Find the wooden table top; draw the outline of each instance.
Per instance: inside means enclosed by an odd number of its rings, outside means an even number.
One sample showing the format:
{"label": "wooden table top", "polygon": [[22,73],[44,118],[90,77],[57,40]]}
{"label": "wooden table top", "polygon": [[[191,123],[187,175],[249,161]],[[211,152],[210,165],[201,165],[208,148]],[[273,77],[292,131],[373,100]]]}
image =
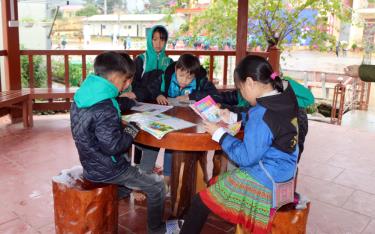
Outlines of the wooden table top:
{"label": "wooden table top", "polygon": [[[164,148],[173,150],[186,151],[199,151],[220,150],[221,146],[217,143],[211,139],[211,135],[205,132],[202,126],[202,121],[201,117],[196,114],[190,107],[173,107],[173,108],[163,113],[175,117],[197,124],[196,126],[176,131],[171,132],[165,135],[162,139],[158,140],[150,134],[144,131],[140,131],[136,138],[135,137],[135,142],[145,145],[160,148]],[[242,131],[236,135],[242,139],[243,131]]]}

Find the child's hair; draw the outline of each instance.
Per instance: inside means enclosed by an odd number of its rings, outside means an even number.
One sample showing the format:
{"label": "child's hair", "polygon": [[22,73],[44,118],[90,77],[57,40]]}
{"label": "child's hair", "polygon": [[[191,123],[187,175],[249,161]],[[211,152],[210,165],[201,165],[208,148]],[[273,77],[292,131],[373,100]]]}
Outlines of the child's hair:
{"label": "child's hair", "polygon": [[162,26],[156,26],[154,29],[152,36],[153,37],[155,33],[155,32],[159,32],[160,36],[160,39],[163,41],[167,41],[168,39],[168,33],[166,29]]}
{"label": "child's hair", "polygon": [[240,62],[236,67],[234,73],[234,80],[237,87],[239,82],[244,83],[249,76],[252,80],[260,82],[264,84],[268,84],[271,83],[273,88],[280,92],[283,92],[283,85],[280,76],[274,73],[272,67],[267,60],[262,57],[253,55],[249,55],[244,58]]}
{"label": "child's hair", "polygon": [[134,63],[128,54],[121,52],[123,53],[118,53],[113,51],[109,51],[98,55],[95,59],[94,64],[94,70],[95,74],[102,77],[107,78],[110,73],[117,72],[124,74],[128,78],[130,78],[134,76],[135,70],[135,65]]}
{"label": "child's hair", "polygon": [[190,74],[194,74],[194,76],[197,76],[200,70],[200,66],[201,67],[199,59],[195,56],[191,54],[185,54],[181,55],[176,63],[176,70],[179,69],[187,72]]}

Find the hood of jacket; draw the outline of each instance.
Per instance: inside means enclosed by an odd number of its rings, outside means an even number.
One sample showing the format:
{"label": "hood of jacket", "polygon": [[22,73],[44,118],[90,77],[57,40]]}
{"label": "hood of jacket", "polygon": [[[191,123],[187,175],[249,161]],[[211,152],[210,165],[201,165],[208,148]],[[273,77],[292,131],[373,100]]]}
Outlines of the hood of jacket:
{"label": "hood of jacket", "polygon": [[[143,72],[145,73],[153,70],[160,69],[164,71],[165,71],[168,66],[170,63],[170,59],[165,53],[166,46],[167,44],[167,40],[161,51],[158,54],[155,50],[152,43],[152,37],[156,27],[161,27],[165,28],[164,26],[160,25],[155,25],[148,31],[147,38],[147,48],[146,52],[140,55],[143,60],[144,64]],[[167,38],[168,36],[168,31],[167,33]]]}
{"label": "hood of jacket", "polygon": [[298,106],[295,94],[289,82],[285,81],[286,82],[283,82],[284,87],[284,91],[280,94],[262,97],[256,99],[258,103],[265,107],[267,109],[275,112],[288,113],[288,115],[292,116],[296,114],[297,112]]}
{"label": "hood of jacket", "polygon": [[120,117],[121,115],[120,109],[118,103],[115,98],[118,96],[119,92],[115,85],[106,79],[102,77],[90,74],[85,80],[77,91],[74,96],[74,101],[78,108],[88,108],[102,101],[107,99],[111,99],[114,106],[117,110]]}

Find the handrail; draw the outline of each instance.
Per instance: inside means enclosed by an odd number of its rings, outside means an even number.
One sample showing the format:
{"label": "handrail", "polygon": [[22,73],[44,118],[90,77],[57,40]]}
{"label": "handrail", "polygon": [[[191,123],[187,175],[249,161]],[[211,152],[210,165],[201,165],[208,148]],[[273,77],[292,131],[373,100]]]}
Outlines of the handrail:
{"label": "handrail", "polygon": [[0,50],[0,56],[7,56],[8,55],[7,50]]}
{"label": "handrail", "polygon": [[[65,78],[65,85],[69,88],[69,56],[81,56],[82,64],[82,79],[84,79],[86,75],[86,56],[97,55],[108,50],[20,50],[20,55],[28,56],[29,62],[29,87],[34,87],[34,79],[33,56],[39,55],[46,56],[47,66],[47,84],[48,88],[52,88],[52,79],[51,56],[64,56]],[[228,57],[230,56],[235,57],[236,53],[234,50],[220,50],[216,51],[208,50],[167,50],[166,53],[168,55],[180,55],[185,53],[189,53],[193,54],[197,56],[209,56],[209,60],[210,62],[208,71],[210,80],[213,81],[215,57],[222,56],[224,57],[224,62],[222,78],[222,84],[226,86],[228,81],[227,77],[228,69]],[[112,50],[119,52],[125,52],[132,56],[133,58],[142,53],[144,53],[144,50]],[[246,54],[256,55],[271,59],[272,52],[249,52]]]}

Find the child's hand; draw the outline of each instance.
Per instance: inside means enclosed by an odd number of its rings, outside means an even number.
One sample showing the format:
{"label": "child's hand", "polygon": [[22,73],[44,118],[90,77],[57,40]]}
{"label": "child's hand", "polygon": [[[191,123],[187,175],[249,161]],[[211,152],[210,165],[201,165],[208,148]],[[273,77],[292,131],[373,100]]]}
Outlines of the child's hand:
{"label": "child's hand", "polygon": [[213,135],[215,131],[219,128],[220,128],[217,124],[207,121],[203,121],[203,127],[206,131],[207,132],[211,135]]}
{"label": "child's hand", "polygon": [[352,65],[348,66],[345,68],[344,69],[346,75],[354,77],[359,77],[359,65]]}
{"label": "child's hand", "polygon": [[219,111],[221,118],[225,123],[229,123],[230,119],[230,111],[227,109],[220,109]]}
{"label": "child's hand", "polygon": [[121,94],[120,97],[127,97],[131,99],[136,99],[136,96],[134,92],[128,92]]}
{"label": "child's hand", "polygon": [[158,104],[163,105],[168,105],[168,101],[166,97],[163,95],[159,95],[156,100]]}
{"label": "child's hand", "polygon": [[184,102],[185,100],[185,102],[188,101],[189,101],[189,96],[187,95],[182,95],[184,96],[180,96],[176,97],[177,100],[181,102]]}

